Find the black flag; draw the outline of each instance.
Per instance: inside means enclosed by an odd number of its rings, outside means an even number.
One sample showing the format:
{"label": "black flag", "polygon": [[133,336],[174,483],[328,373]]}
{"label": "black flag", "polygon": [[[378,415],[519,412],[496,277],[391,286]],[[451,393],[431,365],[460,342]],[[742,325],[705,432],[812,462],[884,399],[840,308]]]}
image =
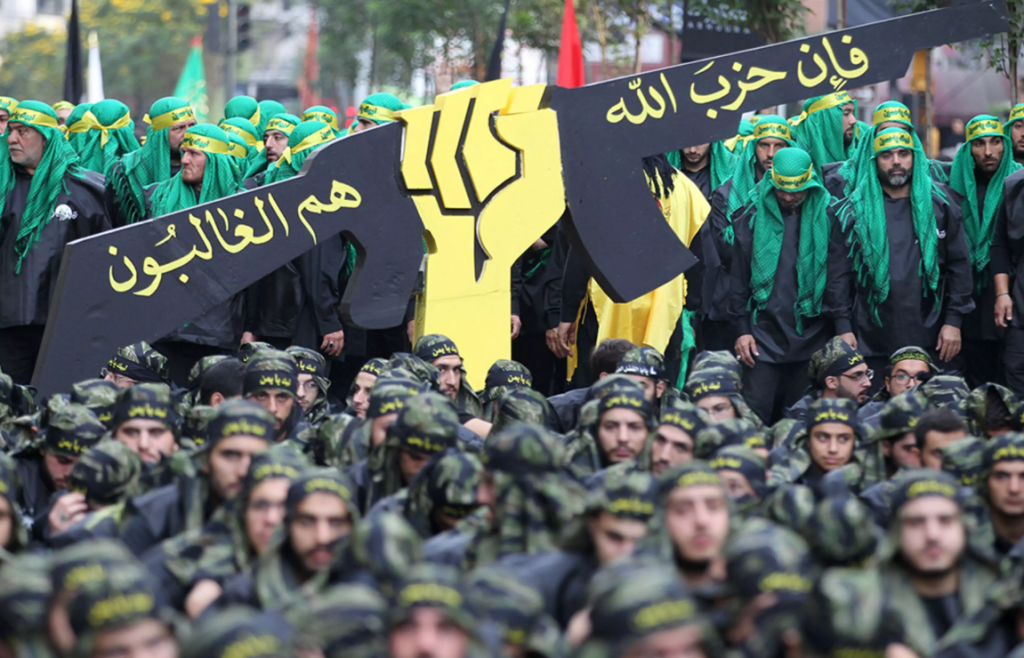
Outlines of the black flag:
{"label": "black flag", "polygon": [[509,0],[505,0],[503,13],[500,21],[497,36],[488,61],[485,81],[491,81],[501,79],[501,57],[504,47],[504,43],[509,7]]}
{"label": "black flag", "polygon": [[67,42],[66,65],[63,99],[75,104],[82,102],[84,94],[82,49],[78,10],[78,0],[72,0],[72,7],[67,29]]}

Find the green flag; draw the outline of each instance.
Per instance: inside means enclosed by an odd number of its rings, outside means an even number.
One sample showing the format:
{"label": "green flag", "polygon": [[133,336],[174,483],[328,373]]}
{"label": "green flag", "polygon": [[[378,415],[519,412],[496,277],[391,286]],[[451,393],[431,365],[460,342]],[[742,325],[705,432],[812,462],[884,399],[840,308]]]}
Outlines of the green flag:
{"label": "green flag", "polygon": [[202,56],[202,41],[200,37],[195,37],[192,41],[190,53],[187,60],[174,92],[175,96],[189,101],[195,113],[197,121],[201,123],[208,121],[209,101]]}

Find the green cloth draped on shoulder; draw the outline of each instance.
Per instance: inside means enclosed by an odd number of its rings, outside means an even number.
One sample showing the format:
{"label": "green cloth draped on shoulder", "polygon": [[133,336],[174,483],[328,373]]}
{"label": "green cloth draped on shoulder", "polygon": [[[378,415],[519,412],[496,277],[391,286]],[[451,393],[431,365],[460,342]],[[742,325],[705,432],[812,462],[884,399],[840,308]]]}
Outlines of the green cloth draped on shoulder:
{"label": "green cloth draped on shoulder", "polygon": [[[29,100],[20,103],[10,118],[8,133],[12,124],[23,124],[39,132],[46,141],[42,158],[33,175],[28,197],[22,213],[15,242],[15,251],[18,257],[15,274],[20,273],[22,261],[30,249],[38,242],[41,232],[52,219],[58,196],[67,189],[65,179],[66,175],[84,178],[79,159],[59,129],[55,112],[47,103]],[[0,164],[0,216],[15,185],[14,165],[8,154]]]}
{"label": "green cloth draped on shoulder", "polygon": [[937,228],[932,195],[945,199],[945,194],[935,184],[929,172],[930,165],[916,136],[901,128],[893,127],[879,131],[872,142],[872,154],[869,162],[858,165],[855,186],[839,214],[845,228],[852,228],[852,240],[854,264],[861,284],[868,288],[868,306],[874,322],[880,326],[879,308],[889,296],[889,247],[886,229],[885,203],[876,165],[878,153],[896,148],[904,148],[913,152],[914,160],[910,185],[913,223],[921,254],[920,274],[925,294],[930,294],[936,301],[939,276],[937,257]]}
{"label": "green cloth draped on shoulder", "polygon": [[93,107],[93,103],[81,103],[75,108],[66,120],[67,140],[76,154],[80,155],[86,142],[87,133],[94,121],[94,119],[90,111]]}
{"label": "green cloth draped on shoulder", "polygon": [[183,180],[181,170],[173,177],[159,184],[153,193],[151,201],[151,217],[158,217],[216,200],[243,191],[234,171],[231,160],[234,156],[228,154],[228,138],[225,132],[218,127],[210,124],[199,124],[187,130],[183,142],[183,148],[190,148],[190,136],[199,137],[202,141],[211,144],[204,150],[206,157],[205,169],[200,193],[198,199],[193,187]]}
{"label": "green cloth draped on shoulder", "polygon": [[308,156],[312,154],[315,149],[334,139],[334,132],[329,125],[316,121],[305,121],[296,126],[289,137],[288,157],[280,159],[273,168],[268,168],[265,184],[281,181],[293,177],[298,174]]}
{"label": "green cloth draped on shoulder", "polygon": [[129,225],[145,218],[145,189],[151,185],[168,180],[171,176],[171,153],[168,132],[174,125],[195,121],[194,111],[185,99],[174,97],[165,97],[155,102],[149,111],[146,143],[141,148],[126,155],[120,161],[120,171],[114,166],[107,169],[108,184],[113,189],[123,217]]}
{"label": "green cloth draped on shoulder", "polygon": [[135,126],[130,116],[130,109],[123,103],[114,99],[106,99],[93,105],[90,111],[95,123],[85,134],[82,149],[79,153],[83,168],[103,174],[112,163],[129,153],[139,150],[140,146],[134,134]]}
{"label": "green cloth draped on shoulder", "polygon": [[224,119],[217,125],[227,133],[231,133],[243,139],[246,146],[247,156],[248,161],[250,164],[255,157],[259,152],[258,144],[262,139],[262,133],[258,133],[256,127],[253,123],[246,119],[235,117],[236,118]]}
{"label": "green cloth draped on shoulder", "polygon": [[800,148],[783,148],[774,155],[772,171],[759,182],[754,193],[754,213],[750,219],[753,235],[749,308],[756,324],[757,312],[764,309],[772,292],[783,240],[784,226],[775,191],[780,190],[791,193],[806,192],[806,197],[801,207],[799,241],[799,254],[797,262],[797,299],[794,309],[797,333],[802,334],[803,318],[813,318],[820,314],[823,294],[826,286],[828,247],[831,230],[828,212],[831,197],[821,184],[810,156]]}
{"label": "green cloth draped on shoulder", "polygon": [[770,138],[782,140],[789,147],[795,146],[790,126],[783,117],[776,115],[763,115],[754,127],[752,135],[736,158],[732,175],[732,186],[727,200],[726,217],[729,224],[723,237],[727,244],[733,244],[733,230],[731,224],[733,214],[753,200],[754,190],[757,182],[756,175],[757,163],[756,146],[761,140]]}
{"label": "green cloth draped on shoulder", "polygon": [[794,128],[797,145],[809,153],[818,167],[831,163],[844,161],[853,155],[853,148],[855,141],[848,148],[844,140],[844,124],[843,105],[853,104],[856,112],[856,102],[844,91],[808,99],[803,106],[803,111]]}
{"label": "green cloth draped on shoulder", "polygon": [[[958,150],[953,162],[950,177],[950,187],[962,197],[962,219],[975,273],[980,275],[991,261],[989,252],[994,234],[996,215],[1002,203],[1004,186],[1001,181],[1022,167],[1013,160],[1012,144],[1003,131],[1003,127],[996,117],[989,115],[979,115],[971,120],[965,127],[966,142]],[[979,214],[975,173],[975,163],[971,150],[971,143],[982,137],[1000,137],[1004,146],[1002,159],[987,188],[983,208]],[[976,277],[979,287],[986,281],[985,277]]]}

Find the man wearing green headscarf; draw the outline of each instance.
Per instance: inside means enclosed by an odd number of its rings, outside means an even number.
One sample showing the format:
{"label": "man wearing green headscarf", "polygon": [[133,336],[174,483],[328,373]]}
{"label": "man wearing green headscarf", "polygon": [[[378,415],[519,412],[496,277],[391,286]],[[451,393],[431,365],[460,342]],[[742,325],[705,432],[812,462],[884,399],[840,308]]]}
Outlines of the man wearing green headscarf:
{"label": "man wearing green headscarf", "polygon": [[151,185],[164,182],[179,172],[181,164],[181,143],[187,130],[196,124],[195,114],[188,101],[175,97],[166,97],[154,102],[145,120],[148,125],[146,142],[142,148],[126,155],[107,169],[108,194],[113,196],[112,208],[117,210],[113,225],[120,226],[141,221],[145,216],[145,189]]}
{"label": "man wearing green headscarf", "polygon": [[387,93],[376,93],[369,96],[360,104],[356,122],[349,129],[350,134],[356,133],[395,120],[395,113],[404,109],[404,105],[397,97]]}
{"label": "man wearing green headscarf", "polygon": [[75,108],[75,104],[64,99],[53,104],[53,108],[58,118],[58,122],[59,126],[65,126],[67,119]]}
{"label": "man wearing green headscarf", "polygon": [[11,116],[18,106],[18,101],[15,99],[10,97],[0,96],[0,135],[6,133],[7,124]]}
{"label": "man wearing green headscarf", "polygon": [[728,305],[728,277],[734,239],[733,219],[735,214],[751,201],[755,186],[771,168],[774,155],[781,149],[795,145],[789,124],[780,115],[763,115],[753,129],[753,133],[737,157],[731,178],[714,190],[711,196],[711,212],[708,219],[715,248],[714,254],[705,249],[707,272],[704,279],[705,285],[702,295],[705,316],[702,323],[703,348],[709,350],[732,350],[737,336],[733,333],[735,317],[731,315]]}
{"label": "man wearing green headscarf", "polygon": [[1001,295],[997,301],[990,266],[990,250],[995,229],[996,217],[1003,200],[1003,180],[1022,167],[1013,160],[1010,141],[1004,133],[1003,126],[995,116],[979,115],[967,123],[965,130],[966,141],[957,152],[952,165],[950,187],[959,197],[963,226],[970,252],[975,282],[974,290],[975,310],[963,320],[963,349],[967,380],[972,388],[988,382],[1003,383],[1003,374],[1000,362],[1002,331],[996,327],[993,309],[1009,295]]}
{"label": "man wearing green headscarf", "polygon": [[[247,313],[243,327],[242,342],[265,341],[283,347],[294,345],[320,351],[329,358],[339,356],[344,346],[344,333],[336,311],[341,299],[341,292],[336,285],[349,253],[345,239],[339,234],[321,242],[294,260],[262,278],[247,289]],[[298,174],[307,158],[318,148],[334,139],[334,132],[328,125],[314,121],[303,121],[293,128],[289,136],[287,154],[268,167],[264,184],[285,180]],[[270,122],[280,130],[286,126],[275,123],[279,117]],[[268,137],[273,132],[268,126]]]}
{"label": "man wearing green headscarf", "polygon": [[712,192],[724,183],[730,178],[736,157],[728,148],[725,143],[720,141],[692,146],[666,154],[671,165],[684,173],[700,189],[703,196],[710,201]]}
{"label": "man wearing green headscarf", "polygon": [[797,402],[808,384],[808,363],[812,355],[832,336],[840,333],[848,343],[856,343],[852,330],[851,268],[841,229],[834,213],[832,196],[822,187],[809,154],[798,148],[783,148],[774,155],[772,170],[755,187],[752,204],[736,217],[731,276],[739,318],[737,322],[735,352],[745,365],[743,387],[749,405],[767,423],[775,423],[785,408]]}
{"label": "man wearing green headscarf", "polygon": [[794,131],[798,145],[810,154],[815,164],[819,167],[835,162],[844,161],[853,154],[851,147],[855,144],[856,104],[845,90],[835,93],[809,99],[805,102],[799,123],[795,126]]}
{"label": "man wearing green headscarf", "polygon": [[1012,146],[1014,160],[1019,164],[1024,165],[1024,102],[1014,106],[1011,110],[1008,119],[1004,125],[1004,131]]}
{"label": "man wearing green headscarf", "polygon": [[[207,203],[243,191],[233,165],[228,136],[221,129],[210,124],[199,124],[187,129],[181,143],[182,169],[173,177],[147,190],[149,212],[147,217],[158,217]],[[229,301],[214,308],[157,342],[154,347],[167,356],[172,366],[171,378],[181,386],[187,385],[189,371],[193,364],[203,357],[233,351],[237,344],[239,334],[232,309],[233,303]]]}
{"label": "man wearing green headscarf", "polygon": [[330,108],[322,105],[317,105],[309,108],[304,111],[301,116],[301,121],[317,121],[329,125],[337,136],[339,127],[337,114]]}
{"label": "man wearing green headscarf", "polygon": [[258,150],[259,134],[255,125],[248,120],[238,117],[224,119],[217,125],[227,133],[236,135],[244,140],[247,150],[247,158],[251,160],[257,154]]}
{"label": "man wearing green headscarf", "polygon": [[264,184],[268,170],[281,158],[288,147],[288,140],[293,130],[300,122],[299,117],[291,114],[281,113],[268,120],[265,130],[262,134],[264,149],[257,154],[250,162],[249,167],[244,176],[245,180],[244,184],[248,190]]}
{"label": "man wearing green headscarf", "polygon": [[886,128],[873,137],[871,165],[859,166],[853,192],[839,211],[851,250],[857,275],[855,320],[858,348],[873,369],[883,371],[887,355],[906,345],[922,345],[947,363],[960,352],[962,318],[974,309],[970,254],[957,205],[949,203],[948,188],[934,182],[929,172],[929,163],[921,148],[908,132],[899,128]]}
{"label": "man wearing green headscarf", "polygon": [[23,101],[11,115],[6,137],[8,148],[0,163],[0,287],[0,369],[19,384],[28,384],[32,376],[65,246],[69,242],[99,233],[112,227],[104,202],[103,177],[81,170],[78,158],[59,129],[56,114],[49,105],[38,101]]}
{"label": "man wearing green headscarf", "polygon": [[271,119],[278,115],[287,113],[287,109],[281,102],[274,100],[265,100],[257,102],[260,110],[260,118],[259,122],[255,124],[259,133],[262,134],[267,129],[267,125]]}
{"label": "man wearing green headscarf", "polygon": [[261,125],[261,109],[257,101],[253,98],[249,96],[236,96],[229,101],[225,106],[224,115],[224,119],[238,118],[242,118],[247,120],[255,126]]}
{"label": "man wearing green headscarf", "polygon": [[102,173],[116,160],[140,148],[134,133],[134,123],[131,118],[129,108],[123,103],[114,99],[105,99],[93,105],[90,111],[94,124],[86,134],[83,146],[79,153],[83,168]]}
{"label": "man wearing green headscarf", "polygon": [[95,119],[90,111],[93,105],[92,103],[83,103],[76,106],[67,119],[65,133],[68,141],[75,153],[80,155],[87,139],[87,133],[95,124]]}

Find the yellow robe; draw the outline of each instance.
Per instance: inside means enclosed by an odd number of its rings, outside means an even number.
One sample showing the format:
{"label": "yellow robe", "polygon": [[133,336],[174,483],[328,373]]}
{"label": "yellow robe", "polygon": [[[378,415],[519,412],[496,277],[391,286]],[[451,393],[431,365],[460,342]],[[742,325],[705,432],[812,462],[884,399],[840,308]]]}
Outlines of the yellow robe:
{"label": "yellow robe", "polygon": [[[649,346],[664,354],[671,336],[680,319],[686,298],[686,280],[681,272],[677,277],[658,288],[627,303],[615,304],[593,279],[589,280],[587,297],[583,301],[576,320],[577,332],[589,300],[598,321],[597,345],[606,339],[624,338],[638,346]],[[674,189],[669,195],[657,199],[666,220],[681,241],[688,247],[710,214],[710,206],[698,187],[680,171],[673,175]],[[578,349],[568,359],[567,379],[571,380],[578,361]],[[636,267],[643,267],[643,263],[635,263]]]}

